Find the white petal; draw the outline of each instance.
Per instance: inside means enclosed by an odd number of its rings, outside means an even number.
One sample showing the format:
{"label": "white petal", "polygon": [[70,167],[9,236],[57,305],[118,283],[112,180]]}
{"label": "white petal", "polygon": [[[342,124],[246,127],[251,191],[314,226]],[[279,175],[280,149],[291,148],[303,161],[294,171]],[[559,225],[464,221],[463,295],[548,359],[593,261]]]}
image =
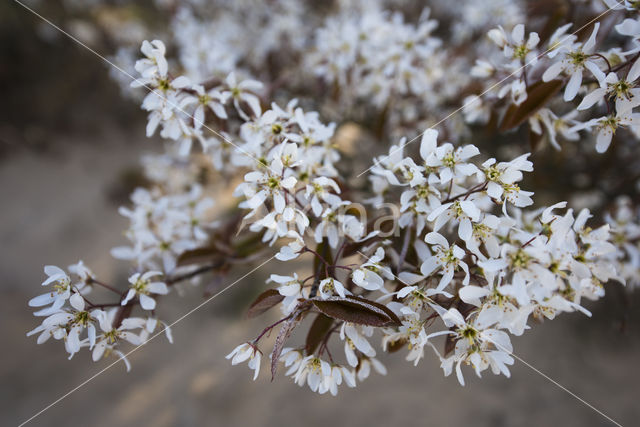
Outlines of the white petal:
{"label": "white petal", "polygon": [[585,96],[580,104],[578,105],[577,110],[584,110],[590,108],[600,100],[602,100],[606,94],[607,90],[603,88],[598,88]]}
{"label": "white petal", "polygon": [[165,295],[169,292],[168,288],[166,284],[162,282],[153,282],[148,285],[148,290],[152,293]]}
{"label": "white petal", "polygon": [[572,74],[568,83],[567,84],[564,94],[564,100],[567,102],[573,100],[577,94],[580,88],[582,81],[582,69],[578,69],[575,73]]}
{"label": "white petal", "polygon": [[145,310],[152,310],[154,309],[156,305],[156,301],[152,298],[147,295],[143,294],[141,294],[139,298],[140,298],[140,303],[141,307]]}
{"label": "white petal", "polygon": [[423,160],[426,160],[429,155],[434,151],[437,145],[437,141],[438,131],[430,128],[425,131],[423,135],[421,140],[420,151],[421,156]]}
{"label": "white petal", "polygon": [[542,77],[543,81],[547,82],[553,79],[558,76],[563,69],[563,65],[561,61],[558,61],[551,65],[544,73]]}

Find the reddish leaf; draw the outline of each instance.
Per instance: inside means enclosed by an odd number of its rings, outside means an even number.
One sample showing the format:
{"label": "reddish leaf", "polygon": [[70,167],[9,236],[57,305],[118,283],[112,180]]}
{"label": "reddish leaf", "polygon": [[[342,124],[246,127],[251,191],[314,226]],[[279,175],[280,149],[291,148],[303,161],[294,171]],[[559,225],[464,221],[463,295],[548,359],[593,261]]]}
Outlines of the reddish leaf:
{"label": "reddish leaf", "polygon": [[301,319],[301,315],[303,311],[302,308],[298,308],[287,321],[283,323],[277,336],[271,356],[271,370],[272,376],[271,380],[273,381],[276,373],[280,355],[281,355],[284,345],[284,344],[295,328],[299,323]]}
{"label": "reddish leaf", "polygon": [[400,326],[401,322],[395,314],[384,305],[360,297],[348,296],[346,298],[332,297],[325,300],[315,299],[312,302],[316,308],[326,315],[332,318],[352,323],[379,327],[390,326]]}
{"label": "reddish leaf", "polygon": [[551,98],[562,88],[563,82],[559,80],[553,80],[548,82],[539,81],[529,86],[527,98],[522,104],[518,105],[512,104],[506,111],[499,129],[502,132],[512,129],[520,125],[540,109]]}
{"label": "reddish leaf", "polygon": [[334,323],[333,319],[322,314],[318,314],[316,318],[312,324],[307,335],[306,342],[306,352],[308,355],[312,354],[324,339],[326,335],[329,331]]}
{"label": "reddish leaf", "polygon": [[252,318],[257,316],[265,312],[282,301],[284,298],[277,290],[273,289],[268,289],[259,295],[250,306],[247,313],[247,317]]}

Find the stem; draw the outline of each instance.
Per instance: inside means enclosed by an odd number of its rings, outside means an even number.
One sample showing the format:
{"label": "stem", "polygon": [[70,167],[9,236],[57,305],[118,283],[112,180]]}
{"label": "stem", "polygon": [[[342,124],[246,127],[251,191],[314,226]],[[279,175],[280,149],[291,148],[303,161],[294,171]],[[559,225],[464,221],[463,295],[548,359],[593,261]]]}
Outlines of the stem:
{"label": "stem", "polygon": [[130,315],[133,309],[135,304],[138,304],[136,303],[130,302],[126,305],[121,307],[116,314],[113,324],[114,329],[116,329],[121,325],[122,321]]}
{"label": "stem", "polygon": [[442,202],[443,203],[447,203],[452,202],[462,197],[466,200],[466,198],[470,195],[474,193],[481,192],[485,190],[488,184],[488,181],[483,182],[485,183],[481,183],[472,188],[466,192],[452,197],[449,197]]}
{"label": "stem", "polygon": [[[131,312],[135,306],[139,305],[139,299],[136,298],[131,300],[124,306],[121,305],[120,301],[112,303],[94,304],[90,302],[85,297],[85,301],[93,308],[121,307],[116,316],[114,323],[116,329],[120,324]],[[189,273],[167,279],[165,283],[170,286],[179,282],[196,276],[216,268],[222,265],[222,261],[217,263],[201,267]],[[89,283],[94,283],[104,287],[116,293],[120,296],[120,300],[122,299],[123,293],[118,292],[116,289],[110,286],[91,278]]]}
{"label": "stem", "polygon": [[123,292],[119,291],[115,288],[100,281],[99,281],[92,277],[88,277],[88,284],[95,284],[103,287],[121,296],[122,296]]}
{"label": "stem", "polygon": [[405,259],[407,254],[412,232],[412,225],[409,225],[405,230],[405,234],[403,244],[398,262],[397,267],[398,274],[401,270],[404,264]]}
{"label": "stem", "polygon": [[167,279],[165,282],[167,286],[171,286],[179,282],[192,278],[201,274],[217,268],[223,265],[223,262],[217,262],[217,263],[204,266],[197,269],[189,273],[187,273]]}
{"label": "stem", "polygon": [[332,327],[331,328],[326,334],[322,342],[318,348],[317,353],[318,351],[318,355],[321,355],[323,351],[326,351],[327,355],[328,355],[331,362],[335,363],[330,352],[328,348],[328,341],[330,337],[336,330],[341,324],[342,323],[338,323]]}
{"label": "stem", "polygon": [[610,73],[612,72],[612,68],[610,63],[608,59],[606,57],[599,53],[594,53],[589,56],[593,56],[598,57],[604,60],[607,65],[608,69],[608,73]]}
{"label": "stem", "polygon": [[334,260],[334,265],[337,264],[338,261],[342,252],[346,246],[347,244],[347,240],[345,239],[343,243],[339,249]]}
{"label": "stem", "polygon": [[277,325],[285,321],[290,319],[293,315],[288,315],[290,316],[285,317],[266,327],[260,334],[252,343],[254,345],[258,343],[258,342],[263,336]]}
{"label": "stem", "polygon": [[318,264],[317,270],[315,273],[315,279],[313,283],[310,291],[309,298],[314,298],[317,294],[318,289],[320,280],[319,281],[320,270],[322,266],[322,264]]}
{"label": "stem", "polygon": [[282,190],[284,190],[285,195],[289,194],[303,211],[306,211],[307,207],[307,206],[304,205],[298,200],[296,194],[298,193],[293,193],[289,190],[285,188],[282,188]]}
{"label": "stem", "polygon": [[303,249],[304,252],[310,252],[314,254],[318,259],[324,263],[327,268],[329,265],[327,261],[316,251],[306,246]]}

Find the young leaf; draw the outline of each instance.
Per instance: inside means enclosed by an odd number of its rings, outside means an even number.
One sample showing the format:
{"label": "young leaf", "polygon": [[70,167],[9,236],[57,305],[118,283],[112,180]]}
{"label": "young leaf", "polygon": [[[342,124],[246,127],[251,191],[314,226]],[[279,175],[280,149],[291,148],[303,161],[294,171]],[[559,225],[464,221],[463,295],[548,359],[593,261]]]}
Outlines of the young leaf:
{"label": "young leaf", "polygon": [[302,317],[303,309],[297,308],[287,321],[283,323],[277,336],[271,356],[271,366],[272,382],[275,377],[280,356],[284,346],[284,344],[292,332],[299,323]]}
{"label": "young leaf", "polygon": [[539,81],[531,85],[528,90],[527,98],[522,104],[518,105],[513,104],[509,107],[504,116],[499,129],[502,132],[515,128],[521,124],[540,109],[551,98],[560,90],[563,85],[562,80],[552,80],[548,82]]}
{"label": "young leaf", "polygon": [[331,297],[325,300],[315,299],[312,302],[316,308],[326,315],[332,318],[358,324],[380,327],[391,326],[400,326],[401,322],[395,314],[384,305],[360,297],[348,296],[345,298],[335,297]]}
{"label": "young leaf", "polygon": [[331,328],[334,322],[331,318],[319,313],[316,318],[312,324],[307,335],[305,348],[307,355],[313,354]]}
{"label": "young leaf", "polygon": [[247,313],[247,317],[252,318],[257,316],[263,313],[271,308],[281,302],[285,298],[277,290],[273,289],[268,289],[259,295],[250,306]]}

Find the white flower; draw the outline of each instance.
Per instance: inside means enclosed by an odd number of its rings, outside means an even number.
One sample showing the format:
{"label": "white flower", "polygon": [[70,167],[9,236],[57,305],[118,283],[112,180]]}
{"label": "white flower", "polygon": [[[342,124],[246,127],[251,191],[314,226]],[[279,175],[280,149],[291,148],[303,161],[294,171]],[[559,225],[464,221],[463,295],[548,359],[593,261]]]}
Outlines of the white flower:
{"label": "white flower", "polygon": [[571,128],[576,124],[575,118],[578,114],[578,111],[572,110],[560,117],[547,108],[541,108],[529,118],[529,122],[531,129],[535,134],[542,135],[543,131],[541,124],[545,127],[548,135],[549,141],[556,150],[560,150],[561,148],[557,140],[557,135],[560,134],[565,140],[576,141],[579,139],[579,133]]}
{"label": "white flower", "polygon": [[213,203],[211,199],[204,197],[202,189],[199,185],[192,185],[189,191],[185,191],[182,187],[176,193],[165,194],[157,187],[150,190],[137,188],[131,196],[134,205],[131,209],[123,207],[119,209],[120,214],[130,219],[130,226],[125,234],[132,245],[113,248],[112,255],[118,259],[133,260],[138,270],[155,270],[162,269],[166,272],[171,272],[176,266],[177,257],[184,251],[196,248],[208,240],[209,236],[205,229],[213,227],[215,223],[206,221],[206,213]]}
{"label": "white flower", "polygon": [[559,57],[559,60],[551,65],[543,74],[542,79],[546,82],[555,79],[561,72],[565,71],[570,77],[565,89],[564,96],[564,101],[570,101],[574,99],[582,83],[584,68],[588,69],[598,80],[604,79],[604,74],[599,68],[594,57],[591,56],[594,52],[596,44],[596,37],[600,24],[596,23],[592,32],[588,40],[584,44],[578,43],[572,45],[564,44],[554,51],[550,52]]}
{"label": "white flower", "polygon": [[442,270],[443,275],[437,287],[433,293],[441,293],[452,280],[456,269],[459,267],[465,272],[465,276],[463,280],[463,285],[469,284],[469,273],[467,264],[462,259],[465,254],[464,250],[456,245],[450,246],[445,237],[436,232],[426,234],[425,241],[434,246],[435,254],[426,259],[422,264],[420,268],[422,276],[428,277],[436,271]]}
{"label": "white flower", "polygon": [[475,123],[484,124],[489,120],[491,111],[489,105],[484,103],[483,102],[482,98],[476,95],[468,95],[463,101],[463,112],[465,119],[466,123]]}
{"label": "white flower", "polygon": [[368,260],[352,273],[352,279],[355,284],[367,290],[384,290],[384,277],[388,279],[392,279],[393,275],[388,267],[381,264],[381,261],[384,259],[385,253],[383,248],[379,247],[373,256],[371,256]]}
{"label": "white flower", "polygon": [[318,393],[323,394],[329,391],[333,396],[337,396],[337,386],[341,385],[343,381],[350,387],[355,387],[355,374],[346,367],[338,365],[331,366],[331,371],[330,375],[326,375],[318,388]]}
{"label": "white flower", "polygon": [[530,153],[526,153],[509,162],[502,162],[496,163],[496,160],[492,158],[486,161],[482,165],[482,173],[487,182],[487,194],[494,199],[500,201],[503,197],[507,196],[509,192],[517,192],[519,189],[515,183],[522,180],[523,176],[522,171],[529,172],[533,170],[533,164],[528,159]]}
{"label": "white flower", "polygon": [[166,295],[169,291],[167,285],[163,282],[149,280],[153,277],[160,276],[164,273],[157,271],[149,271],[143,274],[137,273],[129,277],[130,288],[124,299],[121,301],[121,305],[126,305],[130,300],[136,296],[139,297],[141,307],[145,310],[152,310],[156,307],[156,302],[150,294]]}
{"label": "white flower", "polygon": [[285,197],[285,193],[292,189],[296,185],[297,181],[295,177],[290,175],[283,178],[286,170],[280,158],[275,158],[270,164],[269,168],[263,172],[259,171],[254,171],[250,172],[245,175],[245,183],[237,187],[235,194],[238,195],[244,192],[248,199],[244,205],[254,211],[260,207],[269,196],[272,197],[274,209],[276,213],[282,213],[287,205],[292,202]]}
{"label": "white flower", "polygon": [[371,370],[372,366],[376,372],[381,375],[386,375],[387,373],[386,367],[378,360],[376,358],[368,357],[363,357],[360,364],[357,369],[356,376],[359,381],[363,381],[369,377]]}
{"label": "white flower", "polygon": [[595,128],[597,133],[596,142],[596,150],[598,153],[602,153],[606,152],[618,127],[631,126],[640,126],[640,113],[633,113],[627,112],[620,116],[615,116],[613,115],[592,119],[584,123],[578,124],[571,128],[571,130],[576,131],[587,129]]}
{"label": "white flower", "polygon": [[466,241],[471,238],[473,227],[472,223],[480,222],[481,212],[472,200],[457,200],[453,202],[446,203],[435,209],[431,212],[427,218],[428,221],[435,221],[433,227],[433,231],[438,232],[450,219],[454,219],[459,222],[458,233],[460,238]]}
{"label": "white flower", "polygon": [[234,365],[249,360],[248,365],[250,369],[254,370],[254,375],[253,380],[255,381],[259,375],[261,358],[261,353],[254,345],[247,343],[243,343],[235,348],[233,351],[226,356],[226,359],[232,359],[231,363]]}
{"label": "white flower", "polygon": [[447,377],[451,373],[455,362],[457,378],[461,385],[465,385],[460,366],[462,362],[469,362],[474,368],[476,373],[479,377],[481,372],[490,367],[495,374],[503,373],[507,377],[511,376],[506,365],[514,364],[514,360],[510,355],[512,348],[508,335],[504,332],[497,329],[489,328],[499,320],[500,310],[494,306],[482,309],[473,321],[468,323],[456,308],[445,310],[438,306],[431,305],[440,315],[446,326],[454,329],[453,334],[457,340],[453,355],[446,359],[441,359],[444,372]]}
{"label": "white flower", "polygon": [[454,148],[451,143],[446,143],[438,147],[425,158],[425,163],[428,167],[439,168],[440,182],[444,184],[455,178],[461,178],[469,176],[477,172],[477,167],[466,161],[479,154],[478,148],[472,145],[467,145],[462,147]]}
{"label": "white flower", "polygon": [[51,304],[51,306],[34,313],[35,316],[47,316],[56,312],[64,305],[71,295],[71,279],[63,270],[56,266],[48,265],[43,268],[48,277],[42,284],[42,286],[54,285],[51,291],[33,298],[29,301],[28,305],[32,307],[40,307]]}
{"label": "white flower", "polygon": [[222,92],[222,96],[232,98],[236,109],[240,115],[245,121],[250,119],[246,112],[241,107],[240,103],[245,102],[249,107],[256,118],[261,116],[261,110],[259,98],[251,92],[256,92],[262,89],[262,83],[258,81],[248,79],[238,82],[235,73],[231,72],[227,77],[225,82],[228,87],[228,90]]}
{"label": "white flower", "polygon": [[146,58],[138,60],[135,65],[135,69],[146,79],[151,77],[157,74],[160,77],[166,77],[168,70],[168,65],[165,56],[166,49],[164,43],[160,40],[153,40],[151,43],[144,39],[140,50],[146,57]]}
{"label": "white flower", "polygon": [[329,277],[320,281],[318,288],[319,295],[322,299],[326,299],[336,294],[343,298],[348,294],[352,294],[347,290],[345,289],[343,284],[339,281],[333,278]]}
{"label": "white flower", "polygon": [[495,71],[495,67],[489,62],[481,59],[477,59],[475,65],[471,68],[470,73],[471,77],[482,78],[486,78],[491,76]]}
{"label": "white flower", "polygon": [[351,323],[343,322],[340,332],[340,337],[345,343],[344,347],[345,349],[345,354],[348,364],[353,367],[358,367],[360,360],[354,351],[356,350],[368,357],[375,357],[376,352],[366,338],[365,335],[358,331],[357,327]]}
{"label": "white flower", "polygon": [[79,351],[82,345],[81,335],[86,328],[88,335],[88,341],[91,347],[95,344],[96,332],[94,323],[96,314],[100,311],[96,310],[90,312],[85,310],[85,302],[83,297],[75,291],[69,299],[71,307],[54,313],[45,318],[40,326],[29,332],[27,336],[37,333],[41,333],[38,339],[39,344],[47,341],[52,336],[57,340],[64,339],[65,349],[70,354],[70,358]]}
{"label": "white flower", "polygon": [[[312,210],[315,216],[320,216],[323,211],[323,207],[320,201],[327,203],[330,208],[336,208],[342,201],[339,195],[335,195],[340,193],[340,189],[334,180],[324,176],[319,176],[321,177],[314,178],[312,182],[306,186],[305,196],[310,202]],[[336,194],[329,193],[329,188],[334,190]]]}
{"label": "white flower", "polygon": [[512,30],[510,42],[505,44],[503,50],[505,57],[521,61],[522,63],[531,64],[536,62],[536,56],[533,50],[538,44],[540,39],[537,33],[533,32],[529,33],[526,43],[524,39],[525,29],[523,24],[518,24]]}
{"label": "white flower", "polygon": [[190,88],[197,93],[193,94],[189,94],[184,97],[180,104],[180,108],[183,109],[188,106],[195,104],[197,105],[193,114],[195,128],[200,129],[203,125],[205,121],[205,107],[207,107],[218,117],[222,119],[227,119],[227,115],[223,105],[227,102],[226,97],[222,95],[219,91],[215,89],[205,92],[203,85],[194,85]]}
{"label": "white flower", "polygon": [[282,247],[276,256],[276,259],[283,261],[288,261],[296,258],[300,255],[300,251],[306,246],[303,239],[297,232],[289,230],[286,237],[294,239],[286,245]]}
{"label": "white flower", "polygon": [[577,36],[573,34],[567,35],[566,33],[573,24],[572,23],[568,23],[556,29],[549,39],[548,44],[547,55],[549,58],[553,58],[561,51],[567,46],[572,46],[577,38]]}
{"label": "white flower", "polygon": [[303,386],[306,382],[312,391],[317,392],[321,384],[326,376],[330,376],[332,373],[331,367],[328,362],[325,361],[314,355],[309,355],[300,362],[299,367],[294,378],[294,380],[298,385]]}
{"label": "white flower", "polygon": [[144,341],[140,335],[130,331],[134,329],[141,329],[145,327],[146,323],[145,319],[141,318],[127,318],[123,319],[118,327],[114,328],[113,323],[118,312],[118,309],[113,309],[106,312],[102,311],[98,313],[97,317],[99,326],[102,331],[101,335],[97,337],[92,353],[92,358],[94,362],[100,360],[107,349],[113,349],[119,340],[124,340],[136,346],[141,345]]}
{"label": "white flower", "polygon": [[271,275],[267,282],[274,282],[278,284],[277,290],[281,295],[285,297],[282,302],[282,312],[286,315],[291,314],[295,309],[300,298],[303,298],[302,291],[302,286],[296,272],[291,276],[285,276],[274,274]]}
{"label": "white flower", "polygon": [[627,18],[623,21],[615,26],[616,30],[619,33],[623,35],[630,36],[636,39],[640,38],[640,20]]}
{"label": "white flower", "polygon": [[640,62],[636,62],[628,74],[626,79],[619,79],[615,73],[608,73],[605,79],[599,81],[600,87],[585,96],[580,104],[578,105],[577,110],[584,110],[589,108],[599,101],[603,100],[607,101],[606,97],[615,99],[616,112],[618,116],[622,115],[640,104],[640,88],[635,88],[633,83],[640,75]]}

